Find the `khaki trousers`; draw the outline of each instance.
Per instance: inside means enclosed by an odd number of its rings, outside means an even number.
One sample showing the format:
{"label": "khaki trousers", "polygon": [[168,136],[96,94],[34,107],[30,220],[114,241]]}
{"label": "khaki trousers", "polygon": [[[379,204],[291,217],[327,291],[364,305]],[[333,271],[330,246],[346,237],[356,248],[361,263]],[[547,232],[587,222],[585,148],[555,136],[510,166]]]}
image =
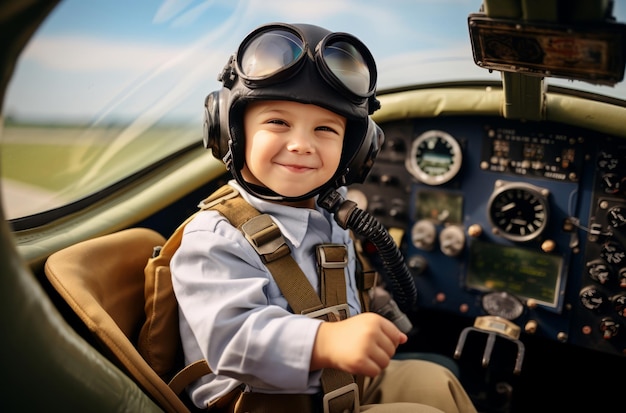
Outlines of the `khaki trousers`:
{"label": "khaki trousers", "polygon": [[[391,360],[390,365],[379,375],[372,379],[365,377],[360,412],[375,413],[476,413],[476,410],[467,394],[454,374],[447,368],[439,364],[424,360],[409,359],[405,360]],[[320,399],[309,395],[275,395],[259,393],[238,393],[224,403],[209,409],[213,413],[312,413],[321,411]]]}
{"label": "khaki trousers", "polygon": [[372,379],[365,377],[363,396],[360,411],[370,413],[443,413],[476,413],[476,409],[469,397],[454,374],[449,370],[439,364],[423,360],[391,360],[390,365],[378,376]]}

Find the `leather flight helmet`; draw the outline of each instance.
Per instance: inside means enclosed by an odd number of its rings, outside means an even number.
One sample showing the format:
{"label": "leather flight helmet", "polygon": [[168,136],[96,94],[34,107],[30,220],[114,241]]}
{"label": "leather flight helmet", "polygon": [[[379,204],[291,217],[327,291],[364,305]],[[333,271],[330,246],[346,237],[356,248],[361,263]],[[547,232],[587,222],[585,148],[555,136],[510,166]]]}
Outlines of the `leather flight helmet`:
{"label": "leather flight helmet", "polygon": [[[383,132],[369,116],[381,106],[375,94],[377,72],[374,60],[370,52],[357,38],[345,33],[333,33],[321,27],[307,24],[293,24],[273,23],[259,27],[246,37],[236,53],[231,56],[217,79],[223,84],[221,90],[210,93],[205,100],[205,114],[203,136],[204,146],[212,150],[214,156],[222,160],[238,183],[251,193],[263,199],[278,201],[300,201],[354,183],[362,183],[368,174],[384,140]],[[246,104],[255,100],[285,100],[317,105],[344,116],[347,122],[341,159],[338,169],[328,182],[308,193],[297,197],[285,197],[270,190],[245,182],[241,174],[245,159],[245,141],[243,119]],[[300,57],[295,53],[296,61],[285,65],[285,69],[278,73],[274,72],[265,78],[247,76],[241,62],[244,49],[262,34],[277,32],[291,36],[305,44]],[[361,83],[369,82],[365,88],[361,87],[358,91],[352,91],[334,76],[323,56],[324,44],[330,49],[337,45],[351,51],[357,50],[361,61],[361,71],[367,74],[361,78]],[[342,67],[335,72],[345,72]]]}

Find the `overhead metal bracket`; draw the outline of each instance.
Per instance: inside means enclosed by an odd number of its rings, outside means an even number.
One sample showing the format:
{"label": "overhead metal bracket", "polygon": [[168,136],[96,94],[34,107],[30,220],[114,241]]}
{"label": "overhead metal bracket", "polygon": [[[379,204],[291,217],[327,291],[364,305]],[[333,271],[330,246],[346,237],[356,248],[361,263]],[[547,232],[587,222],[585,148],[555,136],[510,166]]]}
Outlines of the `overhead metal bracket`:
{"label": "overhead metal bracket", "polygon": [[484,0],[480,13],[469,14],[468,21],[475,63],[480,67],[501,72],[504,94],[501,112],[505,118],[537,121],[546,119],[546,88],[544,77],[557,77],[599,84],[613,85],[623,80],[626,63],[626,24],[615,22],[612,13],[612,2],[605,0],[574,0],[565,7],[560,0]]}
{"label": "overhead metal bracket", "polygon": [[502,72],[501,76],[503,84],[504,96],[504,100],[502,109],[503,117],[511,119],[520,119],[536,121],[545,119],[545,88],[544,79],[540,77],[530,76],[518,73],[506,72]]}

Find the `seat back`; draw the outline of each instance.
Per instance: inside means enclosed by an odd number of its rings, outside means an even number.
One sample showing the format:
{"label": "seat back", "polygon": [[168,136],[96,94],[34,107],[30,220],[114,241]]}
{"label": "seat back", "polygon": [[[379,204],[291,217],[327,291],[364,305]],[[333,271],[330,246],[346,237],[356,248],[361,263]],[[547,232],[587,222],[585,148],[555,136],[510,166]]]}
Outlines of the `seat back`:
{"label": "seat back", "polygon": [[153,369],[141,355],[137,349],[137,342],[140,330],[146,319],[144,308],[145,299],[144,290],[145,285],[144,268],[155,246],[164,245],[165,239],[158,232],[144,228],[132,228],[78,243],[52,254],[45,263],[45,274],[53,286],[103,346],[103,353],[131,377],[167,412],[189,412],[190,408],[181,399]]}

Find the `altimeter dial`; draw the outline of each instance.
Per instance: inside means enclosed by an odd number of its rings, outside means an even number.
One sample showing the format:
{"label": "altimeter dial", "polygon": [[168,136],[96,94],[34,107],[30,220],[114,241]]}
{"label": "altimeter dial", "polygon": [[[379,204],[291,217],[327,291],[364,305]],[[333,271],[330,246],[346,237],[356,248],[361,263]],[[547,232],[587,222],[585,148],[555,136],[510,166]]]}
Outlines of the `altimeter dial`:
{"label": "altimeter dial", "polygon": [[423,183],[429,185],[440,185],[449,181],[455,177],[460,170],[462,162],[462,153],[461,148],[457,140],[452,136],[444,131],[436,130],[429,130],[418,136],[413,142],[406,163],[407,170],[418,180]]}
{"label": "altimeter dial", "polygon": [[520,242],[529,241],[539,236],[547,226],[549,214],[548,190],[526,183],[517,182],[509,183],[497,180],[495,189],[488,202],[488,216],[495,233],[507,239]]}

